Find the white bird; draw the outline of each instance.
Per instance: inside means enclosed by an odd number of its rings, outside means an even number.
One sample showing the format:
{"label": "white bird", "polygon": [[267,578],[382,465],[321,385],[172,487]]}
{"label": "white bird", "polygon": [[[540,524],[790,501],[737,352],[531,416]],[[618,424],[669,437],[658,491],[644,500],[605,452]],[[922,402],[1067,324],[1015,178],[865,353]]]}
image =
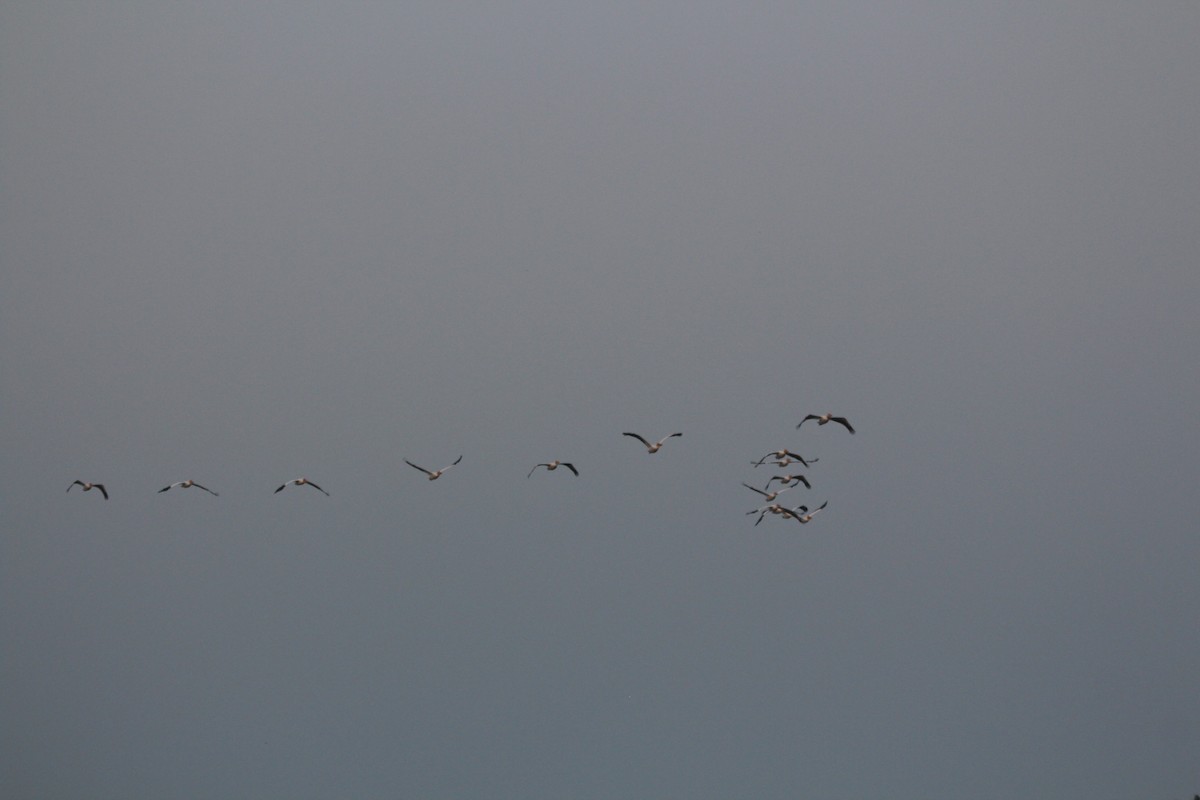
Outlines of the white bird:
{"label": "white bird", "polygon": [[405,460],[405,463],[423,472],[427,475],[429,480],[435,480],[443,475],[448,470],[457,465],[462,460],[463,456],[461,454],[452,464],[444,468],[433,471],[426,469],[415,464],[410,461]]}
{"label": "white bird", "polygon": [[811,419],[816,421],[820,427],[832,421],[841,424],[852,434],[856,433],[854,429],[845,417],[834,417],[831,412],[821,415],[809,414],[795,427],[800,428],[803,423]]}
{"label": "white bird", "polygon": [[643,437],[638,434],[625,431],[624,436],[632,437],[640,441],[646,447],[649,454],[653,454],[659,451],[663,445],[669,438],[682,436],[681,432],[671,434],[652,444]]}
{"label": "white bird", "polygon": [[799,483],[803,483],[807,488],[811,489],[811,485],[807,479],[803,474],[776,475],[769,479],[766,485],[768,488],[774,481],[779,481],[791,487],[798,485]]}
{"label": "white bird", "polygon": [[533,472],[539,467],[545,467],[549,471],[554,471],[560,466],[566,467],[576,476],[580,475],[575,466],[571,463],[565,462],[559,460],[555,460],[548,463],[539,463],[531,470],[527,476],[527,478],[532,476]]}
{"label": "white bird", "polygon": [[104,484],[83,482],[83,481],[77,479],[68,486],[67,493],[74,485],[80,485],[85,492],[95,489],[99,490],[106,500],[110,498],[109,497]]}
{"label": "white bird", "polygon": [[[765,461],[749,462],[754,466],[759,466],[763,464],[769,464],[781,468],[787,467],[794,463],[799,463],[795,459],[787,458],[771,461]],[[811,459],[809,463],[820,460],[818,459]]]}
{"label": "white bird", "polygon": [[793,487],[788,486],[772,492],[768,492],[745,483],[742,483],[742,485],[763,496],[768,503],[772,502],[782,493]]}
{"label": "white bird", "polygon": [[218,497],[218,493],[206,487],[195,482],[194,480],[189,479],[184,481],[178,482],[167,486],[162,489],[158,490],[158,493],[162,493],[176,487],[185,488],[189,488],[194,487],[199,488]]}
{"label": "white bird", "polygon": [[828,501],[825,501],[822,505],[813,510],[811,513],[807,513],[808,511],[807,507],[801,506],[797,508],[805,513],[793,517],[800,523],[805,524],[811,521],[814,516],[828,505]]}
{"label": "white bird", "polygon": [[807,507],[802,505],[798,506],[794,509],[788,509],[779,504],[775,503],[746,513],[748,515],[759,514],[759,518],[755,523],[755,527],[760,523],[767,513],[783,516],[785,518],[798,518],[798,513],[803,512],[807,512]]}
{"label": "white bird", "polygon": [[321,487],[305,477],[301,477],[286,482],[278,488],[276,489],[274,493],[278,493],[284,489],[287,485],[298,485],[296,486],[307,485],[312,486],[328,496],[331,494]]}
{"label": "white bird", "polygon": [[757,462],[753,462],[756,467],[761,465],[771,459],[777,459],[774,463],[777,466],[786,466],[791,463],[795,462],[802,463],[806,468],[820,459],[814,458],[806,461],[802,456],[785,449],[767,453]]}

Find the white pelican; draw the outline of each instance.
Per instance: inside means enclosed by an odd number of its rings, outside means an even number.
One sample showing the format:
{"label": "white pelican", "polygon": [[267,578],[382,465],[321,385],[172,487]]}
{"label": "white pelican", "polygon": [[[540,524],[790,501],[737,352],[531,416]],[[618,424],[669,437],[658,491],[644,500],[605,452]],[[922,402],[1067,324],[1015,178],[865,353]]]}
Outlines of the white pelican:
{"label": "white pelican", "polygon": [[811,489],[811,485],[807,479],[803,474],[776,475],[769,479],[766,485],[768,488],[774,481],[779,481],[791,487],[793,487],[802,482],[807,488]]}
{"label": "white pelican", "polygon": [[[795,459],[787,458],[771,461],[763,461],[749,462],[754,466],[759,466],[763,464],[769,464],[781,468],[787,467],[794,463],[799,463]],[[806,464],[817,461],[820,459],[810,459]]]}
{"label": "white pelican", "polygon": [[75,485],[80,485],[85,492],[95,489],[99,490],[106,500],[109,499],[108,494],[104,485],[97,483],[88,483],[77,479],[68,486],[67,493]]}
{"label": "white pelican", "polygon": [[653,454],[659,451],[663,445],[669,438],[676,437],[681,437],[683,433],[674,433],[667,436],[653,444],[652,444],[643,437],[638,434],[630,432],[626,432],[622,435],[635,438],[641,442],[646,447],[649,454]]}
{"label": "white pelican", "polygon": [[797,509],[806,513],[793,516],[800,524],[806,524],[811,521],[814,516],[828,505],[828,501],[825,501],[822,505],[813,510],[811,513],[807,513],[808,511],[807,507],[803,506],[796,507]]}
{"label": "white pelican", "polygon": [[831,412],[821,415],[809,414],[795,427],[800,428],[804,422],[811,419],[816,421],[820,427],[832,421],[841,424],[852,434],[856,433],[854,429],[845,417],[834,417]]}
{"label": "white pelican", "polygon": [[768,492],[745,483],[742,483],[742,485],[763,496],[768,503],[773,502],[778,496],[780,494],[788,490],[793,487],[787,486],[773,492]]}
{"label": "white pelican", "polygon": [[548,463],[539,463],[531,470],[527,476],[527,478],[532,476],[533,472],[539,467],[544,467],[549,471],[554,471],[560,466],[565,467],[571,471],[576,476],[580,475],[575,466],[571,463],[565,462],[559,460],[555,460]]}
{"label": "white pelican", "polygon": [[189,488],[194,487],[199,488],[218,497],[218,493],[206,487],[195,482],[194,480],[189,479],[187,480],[171,484],[159,490],[158,493],[162,493],[176,487],[185,488]]}
{"label": "white pelican", "polygon": [[757,462],[753,462],[756,467],[761,465],[771,459],[776,459],[773,463],[777,466],[786,466],[791,463],[798,462],[807,467],[819,460],[818,458],[806,460],[801,456],[785,449],[767,453]]}
{"label": "white pelican", "polygon": [[766,506],[762,508],[747,512],[747,515],[759,514],[759,518],[755,523],[755,527],[760,523],[767,513],[779,515],[786,519],[789,518],[799,519],[798,513],[807,512],[807,507],[802,505],[798,506],[794,509],[788,509],[779,504],[775,503]]}
{"label": "white pelican", "polygon": [[286,482],[278,488],[276,489],[274,493],[278,493],[283,490],[286,486],[293,484],[299,486],[304,485],[308,485],[319,490],[328,496],[331,496],[328,492],[310,480],[304,477],[300,477]]}
{"label": "white pelican", "polygon": [[462,460],[463,456],[461,454],[452,464],[444,468],[433,471],[426,469],[415,464],[410,461],[405,460],[405,463],[427,474],[429,480],[435,480],[443,475],[446,471],[455,466]]}

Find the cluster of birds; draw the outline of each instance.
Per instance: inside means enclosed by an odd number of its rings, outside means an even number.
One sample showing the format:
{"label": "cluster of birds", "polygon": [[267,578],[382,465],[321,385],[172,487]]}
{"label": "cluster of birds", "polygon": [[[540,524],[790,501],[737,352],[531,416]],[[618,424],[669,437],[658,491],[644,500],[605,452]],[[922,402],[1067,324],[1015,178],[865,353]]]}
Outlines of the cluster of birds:
{"label": "cluster of birds", "polygon": [[[765,498],[766,505],[746,513],[750,515],[758,515],[756,526],[769,514],[795,520],[801,524],[807,524],[814,516],[828,505],[828,501],[811,510],[804,504],[789,509],[776,501],[780,494],[801,484],[811,489],[811,483],[804,474],[773,475],[761,490],[747,483],[741,484]],[[806,468],[819,459],[806,459],[786,448],[768,453],[752,464],[755,468],[769,463],[782,469],[796,462]],[[653,442],[634,432],[623,432],[623,436],[634,438],[645,447],[648,454],[656,454],[670,438],[683,437],[681,432],[673,433]],[[843,425],[852,435],[855,431],[847,419],[827,413],[822,415],[809,414],[795,427],[799,428],[807,421],[816,419],[818,426],[833,422]],[[580,472],[572,462],[556,460],[535,464],[526,477],[531,477],[540,467],[551,473],[562,466],[578,478]],[[454,462],[440,469],[431,470],[405,459],[405,463],[426,475],[429,481],[438,479],[464,459],[462,454]],[[329,491],[305,477],[299,477],[282,483],[273,493],[279,493],[289,486],[309,486],[330,497]],[[163,493],[175,488],[197,488],[217,497],[219,493],[189,478],[168,485],[157,491]],[[67,492],[79,485],[84,492],[98,490],[106,500],[110,498],[105,484],[76,479],[67,488]],[[776,482],[780,484],[779,488],[771,489]]]}
{"label": "cluster of birds", "polygon": [[[759,525],[768,514],[778,516],[786,520],[794,520],[802,525],[811,522],[815,515],[828,506],[827,500],[812,510],[804,504],[789,508],[776,501],[779,495],[801,484],[811,490],[811,483],[803,473],[773,475],[761,489],[744,482],[743,486],[762,496],[767,504],[745,513],[749,515],[758,515],[754,525]],[[795,462],[806,468],[820,459],[815,458],[807,459],[785,448],[766,454],[751,464],[756,468],[768,463],[780,468],[786,468]],[[831,412],[822,415],[810,414],[797,424],[797,430],[808,420],[815,420],[819,426],[834,422],[840,424],[852,434],[856,431],[845,417],[834,417]],[[777,482],[781,484],[776,488],[771,487]]]}

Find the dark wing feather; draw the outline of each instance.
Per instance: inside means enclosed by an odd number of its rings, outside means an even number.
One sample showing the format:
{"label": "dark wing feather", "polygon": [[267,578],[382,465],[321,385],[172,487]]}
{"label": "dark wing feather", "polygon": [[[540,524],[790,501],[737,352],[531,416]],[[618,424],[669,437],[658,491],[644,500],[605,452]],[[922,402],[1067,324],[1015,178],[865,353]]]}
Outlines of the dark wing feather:
{"label": "dark wing feather", "polygon": [[648,448],[652,445],[644,438],[640,434],[630,432],[626,432],[621,435],[635,438]]}

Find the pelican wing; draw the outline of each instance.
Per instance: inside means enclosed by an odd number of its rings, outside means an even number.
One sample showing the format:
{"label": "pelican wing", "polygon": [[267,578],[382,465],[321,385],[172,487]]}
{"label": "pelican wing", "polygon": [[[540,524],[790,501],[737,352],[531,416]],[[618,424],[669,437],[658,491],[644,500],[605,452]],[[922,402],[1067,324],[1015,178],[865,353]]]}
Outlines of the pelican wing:
{"label": "pelican wing", "polygon": [[579,473],[575,466],[571,463],[566,462],[562,462],[561,465],[567,468],[577,477],[579,476]]}
{"label": "pelican wing", "polygon": [[99,490],[102,494],[107,501],[109,496],[104,485],[100,484],[94,484],[93,487]]}
{"label": "pelican wing", "polygon": [[844,426],[851,434],[856,433],[854,429],[845,417],[831,417],[831,421],[836,422]]}
{"label": "pelican wing", "polygon": [[428,475],[434,474],[429,470],[419,466],[405,459],[405,463],[414,468]]}
{"label": "pelican wing", "polygon": [[651,443],[649,442],[639,434],[630,432],[626,432],[621,435],[635,438],[642,443],[648,450],[651,446]]}
{"label": "pelican wing", "polygon": [[307,480],[306,483],[312,487],[317,489],[328,496],[331,494],[329,493],[321,487],[310,480]]}

